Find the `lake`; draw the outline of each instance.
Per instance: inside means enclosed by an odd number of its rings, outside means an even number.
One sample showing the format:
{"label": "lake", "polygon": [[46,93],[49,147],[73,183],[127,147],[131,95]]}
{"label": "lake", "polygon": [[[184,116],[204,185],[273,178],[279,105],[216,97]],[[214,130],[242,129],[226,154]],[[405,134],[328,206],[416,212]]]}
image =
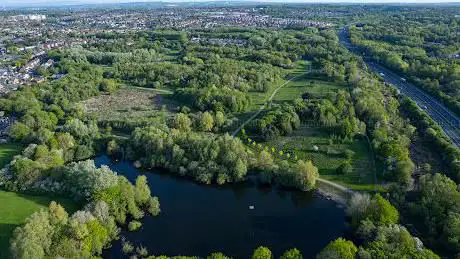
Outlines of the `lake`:
{"label": "lake", "polygon": [[[191,255],[204,257],[213,252],[219,251],[236,258],[249,258],[255,248],[261,245],[269,247],[276,258],[286,250],[295,247],[302,251],[304,258],[312,258],[331,241],[347,233],[345,212],[337,203],[314,192],[303,192],[260,186],[253,181],[222,186],[198,184],[189,179],[177,177],[159,169],[145,172],[133,168],[132,163],[126,161],[115,163],[105,156],[95,158],[97,167],[104,164],[133,181],[141,174],[146,175],[153,195],[159,197],[162,211],[158,217],[144,216],[142,228],[136,232],[122,231],[121,235],[134,244],[145,246],[152,255]],[[120,240],[104,253],[105,258],[123,258]]]}

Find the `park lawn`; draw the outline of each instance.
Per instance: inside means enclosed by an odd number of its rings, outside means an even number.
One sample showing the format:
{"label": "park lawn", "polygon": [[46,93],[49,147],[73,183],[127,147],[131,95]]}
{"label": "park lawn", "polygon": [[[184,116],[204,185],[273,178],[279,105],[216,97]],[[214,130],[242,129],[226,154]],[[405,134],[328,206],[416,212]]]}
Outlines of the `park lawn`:
{"label": "park lawn", "polygon": [[[292,77],[300,75],[308,71],[311,62],[306,60],[300,60],[294,63],[294,67],[289,69],[284,69],[283,74],[283,79],[275,82],[267,92],[261,92],[251,91],[247,93],[251,101],[250,106],[248,110],[251,111],[255,111],[259,109],[261,105],[265,104],[268,100],[271,95],[272,95],[273,91]],[[288,86],[296,81],[302,78],[297,78],[299,79],[294,80],[288,84],[282,87],[275,96],[274,99],[276,99],[276,96]],[[299,93],[299,98],[301,95]],[[295,98],[291,99],[294,100]]]}
{"label": "park lawn", "polygon": [[[321,128],[312,128],[302,125],[300,128],[288,136],[282,136],[274,140],[261,144],[273,147],[277,150],[290,151],[294,153],[299,159],[306,160],[311,160],[315,166],[319,168],[320,177],[340,184],[354,190],[379,191],[384,190],[383,186],[374,183],[374,168],[372,155],[366,139],[362,138],[357,138],[350,144],[329,144],[329,138],[326,132]],[[347,149],[352,150],[354,153],[351,163],[354,169],[351,173],[343,175],[337,173],[337,168],[347,160],[342,153]],[[314,151],[314,146],[318,146],[318,151]]]}
{"label": "park lawn", "polygon": [[35,212],[47,207],[50,202],[54,200],[61,204],[66,209],[69,214],[74,212],[80,207],[76,203],[69,199],[46,197],[48,196],[35,196],[20,194],[12,192],[8,192],[0,190],[0,258],[9,258],[9,241],[15,228],[23,224],[26,218]]}
{"label": "park lawn", "polygon": [[21,145],[13,144],[0,144],[0,168],[2,168],[7,164],[10,162],[13,157],[21,152],[22,147]]}
{"label": "park lawn", "polygon": [[289,102],[298,98],[301,98],[303,94],[307,92],[315,95],[315,96],[324,98],[330,93],[334,93],[341,89],[345,90],[344,86],[340,84],[333,82],[325,81],[311,78],[307,75],[304,75],[291,82],[285,86],[277,93],[273,99],[273,102],[276,103]]}

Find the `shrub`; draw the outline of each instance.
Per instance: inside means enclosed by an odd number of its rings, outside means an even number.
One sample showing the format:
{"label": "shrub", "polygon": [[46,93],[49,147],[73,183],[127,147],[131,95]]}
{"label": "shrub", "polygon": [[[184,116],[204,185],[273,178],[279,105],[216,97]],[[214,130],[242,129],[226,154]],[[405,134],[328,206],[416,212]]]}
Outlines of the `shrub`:
{"label": "shrub", "polygon": [[134,220],[132,221],[130,221],[128,225],[129,232],[130,231],[135,231],[139,229],[142,225],[142,223],[138,221]]}

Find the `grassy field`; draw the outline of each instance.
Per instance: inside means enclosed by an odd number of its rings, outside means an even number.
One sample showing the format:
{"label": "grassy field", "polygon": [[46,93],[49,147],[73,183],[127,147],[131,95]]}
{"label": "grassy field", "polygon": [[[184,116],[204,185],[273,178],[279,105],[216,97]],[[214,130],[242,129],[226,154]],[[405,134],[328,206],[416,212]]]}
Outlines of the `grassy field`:
{"label": "grassy field", "polygon": [[[299,159],[307,160],[311,160],[315,166],[319,169],[320,176],[325,179],[330,180],[354,190],[365,190],[369,191],[382,190],[383,187],[375,183],[374,176],[373,159],[370,152],[368,142],[364,139],[356,139],[350,144],[330,144],[328,134],[321,128],[312,128],[302,125],[301,128],[295,131],[290,136],[282,136],[274,140],[263,144],[274,147],[278,150],[292,151],[297,155]],[[347,160],[343,154],[346,148],[354,152],[351,162],[354,169],[351,173],[342,175],[337,173],[337,168]],[[319,148],[315,152],[315,146]]]}
{"label": "grassy field", "polygon": [[0,144],[0,168],[3,168],[6,164],[10,162],[13,157],[21,152],[21,148],[23,148],[19,145],[13,144]]}
{"label": "grassy field", "polygon": [[306,75],[298,78],[298,79],[291,82],[281,89],[273,99],[274,104],[275,103],[290,102],[298,98],[301,98],[302,94],[307,92],[315,95],[316,96],[325,97],[329,93],[336,92],[340,89],[345,89],[344,87],[335,83],[316,79],[309,78],[308,75]]}
{"label": "grassy field", "polygon": [[[296,62],[294,68],[290,69],[285,69],[284,72],[283,79],[275,82],[267,92],[249,92],[248,94],[251,100],[251,105],[249,108],[250,111],[254,111],[260,108],[260,106],[264,104],[269,98],[278,86],[282,85],[284,83],[288,80],[293,77],[298,76],[308,71],[311,62],[304,60]],[[275,97],[279,95],[284,89],[289,87],[292,84],[298,84],[297,81],[301,81],[301,77],[297,79],[292,81],[281,89],[280,90]]]}
{"label": "grassy field", "polygon": [[9,252],[9,240],[15,228],[23,224],[26,218],[35,212],[43,208],[46,208],[51,201],[55,200],[65,207],[69,213],[76,211],[78,209],[78,205],[71,200],[59,198],[57,199],[44,196],[34,196],[19,194],[11,192],[0,191],[0,258],[8,258]]}

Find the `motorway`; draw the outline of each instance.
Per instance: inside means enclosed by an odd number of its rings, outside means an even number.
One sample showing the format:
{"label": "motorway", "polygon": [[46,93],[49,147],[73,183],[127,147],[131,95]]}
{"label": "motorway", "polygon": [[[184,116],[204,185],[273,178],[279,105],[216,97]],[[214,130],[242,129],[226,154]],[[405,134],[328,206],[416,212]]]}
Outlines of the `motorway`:
{"label": "motorway", "polygon": [[[455,114],[444,105],[416,86],[408,82],[399,75],[384,67],[363,57],[368,67],[374,72],[379,74],[383,78],[385,82],[393,85],[403,94],[407,96],[417,103],[418,106],[422,109],[435,121],[439,124],[444,131],[451,139],[455,145],[460,146],[460,117]],[[361,54],[351,43],[348,37],[346,29],[342,29],[339,33],[340,42],[349,50],[360,55]]]}

